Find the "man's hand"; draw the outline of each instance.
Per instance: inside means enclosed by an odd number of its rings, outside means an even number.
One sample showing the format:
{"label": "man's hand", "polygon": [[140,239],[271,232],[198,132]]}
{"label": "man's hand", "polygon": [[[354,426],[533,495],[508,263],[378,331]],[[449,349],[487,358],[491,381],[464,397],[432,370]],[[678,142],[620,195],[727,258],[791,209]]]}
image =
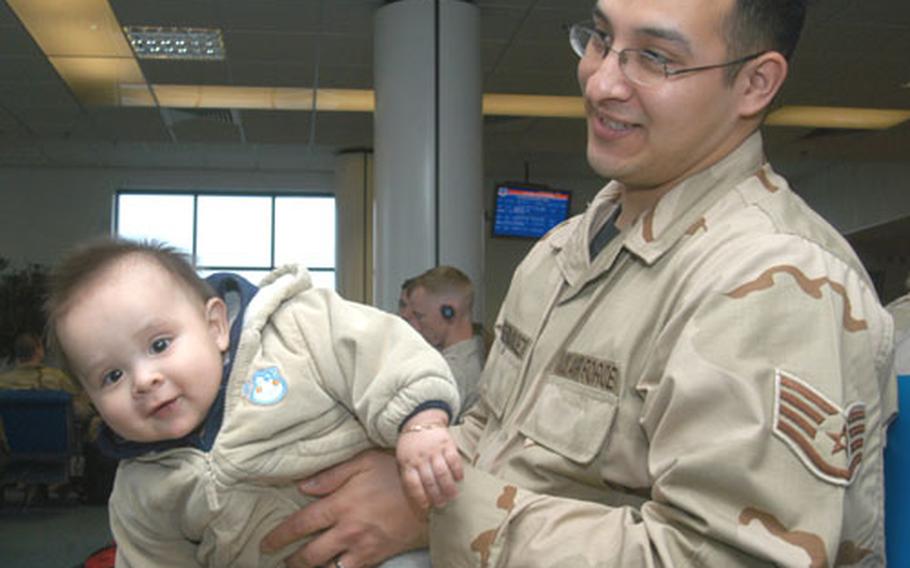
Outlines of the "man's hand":
{"label": "man's hand", "polygon": [[427,545],[427,523],[425,514],[412,507],[403,492],[395,458],[390,454],[377,450],[367,450],[348,461],[328,469],[300,483],[302,493],[323,497],[292,515],[267,535],[262,542],[262,549],[267,552],[273,552],[305,537],[324,531],[286,560],[286,565],[292,568],[299,568],[329,565],[336,559],[346,568],[360,568],[377,564],[392,556]]}

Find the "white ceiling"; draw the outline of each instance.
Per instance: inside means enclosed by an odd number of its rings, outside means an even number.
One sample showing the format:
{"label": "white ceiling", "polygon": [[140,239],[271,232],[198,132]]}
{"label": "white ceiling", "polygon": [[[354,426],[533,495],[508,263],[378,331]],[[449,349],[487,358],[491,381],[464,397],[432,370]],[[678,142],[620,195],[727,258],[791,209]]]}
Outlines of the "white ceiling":
{"label": "white ceiling", "polygon": [[[153,108],[85,108],[79,104],[5,2],[0,2],[0,166],[58,166],[81,165],[146,167],[203,165],[207,167],[294,168],[343,148],[372,146],[372,115],[364,113],[318,113],[297,111],[236,111],[204,116]],[[372,88],[372,32],[374,12],[385,2],[375,0],[109,0],[121,24],[215,27],[223,29],[228,58],[222,62],[140,61],[148,83],[312,87],[317,77],[321,88]],[[815,0],[789,82],[780,98],[780,104],[884,107],[910,109],[910,60],[910,0]],[[479,0],[485,93],[577,95],[573,63],[563,26],[589,16],[592,0]],[[496,160],[550,161],[583,168],[584,123],[578,119],[486,118],[485,147],[488,170]],[[770,157],[833,160],[905,160],[908,156],[910,123],[882,132],[836,132],[791,128],[768,128]]]}

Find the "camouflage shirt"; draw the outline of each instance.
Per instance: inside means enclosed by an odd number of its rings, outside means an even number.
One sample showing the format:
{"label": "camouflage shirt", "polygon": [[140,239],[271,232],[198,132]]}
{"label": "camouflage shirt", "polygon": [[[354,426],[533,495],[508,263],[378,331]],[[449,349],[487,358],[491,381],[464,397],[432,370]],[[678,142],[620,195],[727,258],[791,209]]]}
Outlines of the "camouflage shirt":
{"label": "camouflage shirt", "polygon": [[497,320],[497,336],[484,371],[481,400],[455,433],[469,464],[459,498],[430,518],[433,566],[568,566],[792,566],[883,565],[884,561],[882,450],[885,421],[896,412],[896,385],[891,372],[893,322],[880,304],[864,268],[841,236],[789,189],[787,182],[764,163],[761,136],[756,133],[720,162],[682,182],[590,260],[587,245],[616,207],[620,189],[614,182],[601,191],[584,214],[571,219],[542,239],[517,269]]}

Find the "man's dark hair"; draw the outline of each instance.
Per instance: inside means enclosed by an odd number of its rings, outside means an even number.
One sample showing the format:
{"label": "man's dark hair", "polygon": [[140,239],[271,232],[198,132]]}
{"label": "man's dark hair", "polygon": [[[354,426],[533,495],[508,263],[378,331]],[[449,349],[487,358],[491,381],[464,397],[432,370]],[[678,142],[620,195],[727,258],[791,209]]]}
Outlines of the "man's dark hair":
{"label": "man's dark hair", "polygon": [[14,354],[17,362],[24,362],[32,360],[38,352],[41,345],[41,340],[36,333],[29,332],[17,334],[14,341]]}
{"label": "man's dark hair", "polygon": [[[730,60],[767,50],[779,52],[789,60],[796,49],[804,24],[807,5],[807,0],[734,0],[734,4],[727,18],[725,30]],[[728,77],[733,78],[741,66],[734,66],[728,70]]]}
{"label": "man's dark hair", "polygon": [[790,59],[797,46],[805,20],[807,0],[735,0],[726,25],[727,41],[732,53],[731,57],[740,57],[763,50],[774,50]]}
{"label": "man's dark hair", "polygon": [[158,264],[189,290],[203,304],[215,296],[215,292],[205,280],[198,276],[189,258],[168,245],[154,241],[139,242],[116,238],[101,238],[78,246],[57,265],[50,275],[50,292],[44,307],[48,317],[47,334],[51,347],[61,358],[67,371],[71,370],[65,353],[60,347],[56,331],[60,318],[66,313],[78,291],[98,277],[107,269],[119,261],[132,256],[144,257]]}

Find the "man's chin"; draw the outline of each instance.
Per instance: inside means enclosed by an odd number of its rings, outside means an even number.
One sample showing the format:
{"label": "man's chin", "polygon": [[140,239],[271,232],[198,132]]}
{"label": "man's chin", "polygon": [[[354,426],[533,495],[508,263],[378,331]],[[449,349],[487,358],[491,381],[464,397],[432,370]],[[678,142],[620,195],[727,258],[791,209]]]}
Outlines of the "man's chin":
{"label": "man's chin", "polygon": [[612,180],[619,179],[623,173],[623,168],[619,165],[615,159],[608,159],[601,155],[589,152],[587,158],[589,165],[594,172],[605,179]]}

